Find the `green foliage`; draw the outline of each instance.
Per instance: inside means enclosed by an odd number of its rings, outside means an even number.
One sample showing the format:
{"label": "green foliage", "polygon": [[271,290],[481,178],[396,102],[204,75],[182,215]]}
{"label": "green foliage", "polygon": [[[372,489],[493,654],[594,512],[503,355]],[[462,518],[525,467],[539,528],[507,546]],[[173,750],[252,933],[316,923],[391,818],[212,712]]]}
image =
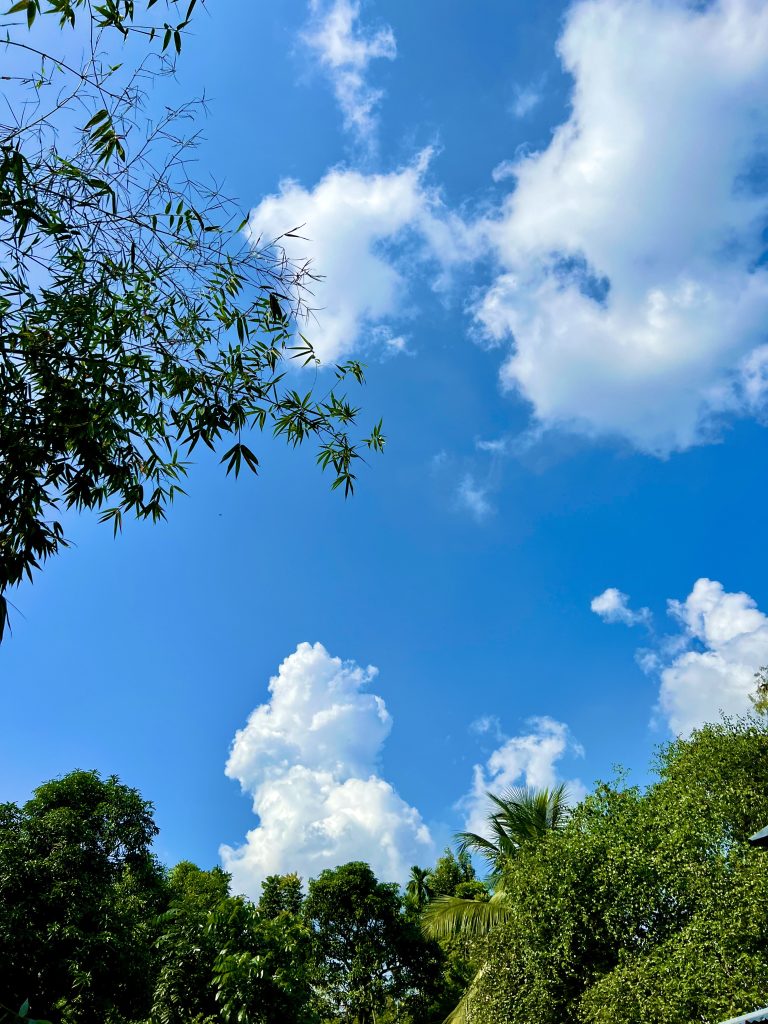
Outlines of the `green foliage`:
{"label": "green foliage", "polygon": [[[457,1005],[476,974],[477,966],[474,959],[477,943],[467,930],[437,929],[432,933],[423,928],[424,913],[428,908],[441,904],[444,900],[454,902],[476,901],[485,902],[490,898],[487,886],[475,877],[475,871],[468,854],[462,850],[457,857],[451,849],[447,849],[430,871],[412,867],[411,878],[406,889],[406,911],[418,920],[423,931],[436,942],[441,952],[442,967],[439,989],[422,1019],[441,1023]],[[416,893],[421,896],[417,903]]]}
{"label": "green foliage", "polygon": [[754,706],[758,714],[768,714],[768,666],[764,666],[755,674],[756,686],[756,690],[753,699]]}
{"label": "green foliage", "polygon": [[410,876],[405,888],[405,907],[408,912],[418,914],[432,897],[433,893],[430,884],[430,873],[428,869],[423,869],[415,865],[410,868]]}
{"label": "green foliage", "polygon": [[149,848],[157,833],[150,804],[115,778],[101,779],[97,772],[77,772],[41,786],[26,805],[0,804],[0,1020],[25,1021],[44,1015],[54,1024],[300,1024],[319,1024],[352,1019],[366,1023],[376,1011],[379,1023],[434,1024],[445,1015],[440,1000],[446,989],[439,949],[424,939],[414,918],[406,915],[396,886],[378,883],[367,865],[353,864],[321,875],[305,902],[297,875],[267,877],[258,906],[229,892],[229,876],[217,866],[208,872],[185,860],[167,872],[158,865]]}
{"label": "green foliage", "polygon": [[[229,893],[229,876],[218,867],[206,872],[187,861],[162,871],[149,850],[156,831],[150,804],[115,778],[101,779],[96,772],[76,772],[40,787],[26,805],[0,804],[0,1022],[45,1018],[55,1024],[409,1024],[497,1024],[711,1024],[768,1002],[768,859],[746,839],[768,819],[768,720],[759,716],[712,725],[661,749],[656,782],[643,792],[620,779],[600,786],[559,824],[556,815],[505,858],[493,896],[475,877],[468,855],[445,853],[432,870],[414,869],[406,894],[377,880],[368,865],[354,861],[310,880],[306,899],[296,874],[265,878],[259,904]],[[434,894],[419,916],[415,906],[428,890]],[[436,939],[423,936],[419,921]]]}
{"label": "green foliage", "polygon": [[453,896],[457,894],[457,889],[461,884],[476,881],[475,871],[467,851],[459,851],[458,857],[450,848],[446,848],[445,852],[437,861],[434,867],[427,874],[427,884],[432,894],[439,895]]}
{"label": "green foliage", "polygon": [[765,1004],[768,988],[768,875],[764,854],[744,841],[768,816],[768,731],[765,724],[750,719],[705,727],[688,740],[679,740],[663,749],[659,763],[659,780],[644,793],[620,783],[602,785],[576,809],[565,828],[526,848],[504,868],[504,888],[508,901],[508,919],[490,933],[482,970],[469,1007],[468,1019],[479,1024],[555,1024],[567,1019],[592,1024],[687,1024],[702,1021],[714,1022]]}
{"label": "green foliage", "polygon": [[[455,958],[467,981],[465,990],[447,1019],[453,1024],[464,1024],[485,974],[484,947],[478,944],[508,919],[511,911],[511,902],[505,889],[504,873],[507,866],[525,850],[536,847],[548,834],[563,829],[568,816],[567,795],[564,785],[551,789],[510,788],[502,797],[487,793],[493,807],[487,817],[488,837],[472,832],[457,833],[459,863],[467,864],[470,850],[481,854],[487,861],[490,871],[488,882],[494,894],[489,897],[488,888],[468,879],[454,882],[452,892],[436,895],[421,912],[421,926],[427,936],[441,941],[447,954]],[[451,868],[449,859],[445,866]]]}
{"label": "green foliage", "polygon": [[96,772],[76,772],[37,788],[32,799],[20,808],[13,804],[0,805],[0,997],[5,1005],[19,1006],[29,999],[33,1013],[70,1024],[110,1020],[117,1016],[133,1020],[146,1014],[149,1007],[154,920],[164,906],[164,873],[149,850],[156,832],[150,804],[113,777],[102,780]]}
{"label": "green foliage", "polygon": [[[150,1020],[152,1024],[188,1024],[189,1020],[213,1024],[240,1024],[244,1019],[254,1024],[310,1024],[314,1020],[310,979],[311,934],[298,915],[286,906],[274,915],[240,897],[229,896],[228,877],[219,867],[206,872],[184,861],[169,874],[170,906],[162,921],[162,930],[156,944],[157,974]],[[294,891],[289,881],[282,892]]]}
{"label": "green foliage", "polygon": [[[343,393],[347,383],[363,383],[363,368],[353,361],[335,367],[333,386],[320,396],[286,378],[285,359],[317,364],[311,345],[293,329],[293,320],[304,311],[309,268],[290,263],[278,243],[244,239],[238,211],[218,191],[189,178],[197,106],[191,103],[156,120],[146,112],[146,94],[155,78],[171,71],[196,0],[147,0],[144,8],[133,0],[106,0],[96,7],[82,0],[22,0],[6,14],[4,47],[19,74],[10,74],[9,122],[0,125],[0,528],[0,637],[7,620],[7,591],[67,544],[60,509],[96,509],[117,533],[127,515],[156,521],[165,517],[187,471],[189,456],[200,443],[215,450],[228,438],[221,460],[227,472],[258,471],[259,458],[249,445],[249,432],[267,430],[293,447],[313,441],[319,466],[333,472],[332,486],[351,493],[363,453],[383,450],[381,424],[360,441],[350,437],[359,411]],[[83,17],[90,51],[76,67],[46,51],[35,33],[41,16],[55,16],[64,33]],[[134,69],[108,60],[111,37],[148,44],[150,55]]]}
{"label": "green foliage", "polygon": [[550,831],[556,831],[564,827],[568,816],[568,796],[564,784],[551,789],[512,788],[500,796],[487,793],[493,807],[487,818],[487,831],[490,837],[471,832],[461,832],[456,835],[460,853],[477,852],[488,862],[491,884],[495,886],[501,880],[505,866],[528,844],[536,844]]}
{"label": "green foliage", "polygon": [[406,1020],[426,1010],[439,985],[439,952],[423,939],[416,924],[404,912],[397,885],[378,882],[368,864],[352,862],[335,869],[323,871],[317,879],[311,880],[303,912],[314,933],[316,979],[323,1014],[331,1019],[368,1024],[379,1019],[387,1006],[396,1008],[397,1019]]}
{"label": "green foliage", "polygon": [[460,899],[469,900],[478,900],[485,901],[489,899],[490,895],[488,885],[482,881],[475,879],[473,880],[459,883],[456,887],[455,892],[455,896]]}
{"label": "green foliage", "polygon": [[275,918],[264,917],[252,904],[241,898],[219,907],[209,926],[209,933],[215,940],[220,950],[213,967],[216,996],[222,1024],[238,1024],[245,1020],[258,1024],[310,1024],[315,1018],[312,1006],[311,971],[312,938],[308,928],[296,915],[284,913]]}
{"label": "green foliage", "polygon": [[423,929],[428,936],[438,939],[444,939],[460,933],[470,936],[484,936],[508,917],[508,902],[507,895],[502,889],[487,898],[436,896],[423,910],[421,920]]}
{"label": "green foliage", "polygon": [[17,1010],[12,1010],[0,1004],[0,1024],[18,1024],[18,1022],[25,1022],[25,1024],[50,1024],[50,1022],[36,1019],[30,1015],[30,1006],[28,998]]}
{"label": "green foliage", "polygon": [[258,905],[261,913],[265,918],[274,919],[283,914],[300,915],[303,903],[303,893],[299,876],[294,873],[285,875],[270,875],[262,883],[262,894]]}
{"label": "green foliage", "polygon": [[189,909],[195,908],[204,912],[213,911],[220,902],[229,896],[230,876],[218,866],[208,871],[202,870],[190,861],[181,861],[168,873],[168,895],[172,905]]}

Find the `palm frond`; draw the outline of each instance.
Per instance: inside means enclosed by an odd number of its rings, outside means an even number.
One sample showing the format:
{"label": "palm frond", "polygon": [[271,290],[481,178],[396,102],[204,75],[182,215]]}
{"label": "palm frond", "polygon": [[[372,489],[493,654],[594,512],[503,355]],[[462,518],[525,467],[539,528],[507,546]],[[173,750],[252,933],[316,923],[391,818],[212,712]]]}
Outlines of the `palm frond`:
{"label": "palm frond", "polygon": [[496,805],[499,810],[504,813],[508,813],[511,808],[523,808],[531,803],[541,791],[528,787],[515,787],[513,786],[504,791],[501,795],[497,795],[489,791],[485,794],[491,802]]}
{"label": "palm frond", "polygon": [[563,783],[555,787],[538,789],[527,787],[513,787],[499,796],[489,793],[488,797],[498,809],[489,816],[489,822],[494,821],[500,829],[506,833],[517,847],[529,840],[538,840],[549,831],[561,829],[564,825],[569,814],[567,789]]}
{"label": "palm frond", "polygon": [[502,880],[505,865],[516,856],[521,847],[529,843],[541,841],[548,832],[560,830],[565,826],[570,813],[568,792],[564,783],[552,788],[512,787],[500,795],[486,793],[492,808],[486,819],[487,825],[487,835],[466,831],[457,833],[455,837],[460,854],[470,851],[484,857],[488,863],[490,871],[489,878],[491,885],[495,886]]}
{"label": "palm frond", "polygon": [[466,831],[456,833],[454,839],[457,844],[457,849],[459,853],[468,852],[476,852],[493,860],[498,855],[498,850],[495,843],[487,838],[475,833]]}
{"label": "palm frond", "polygon": [[407,894],[415,903],[419,909],[432,897],[432,890],[428,881],[430,873],[428,869],[423,869],[415,865],[411,869],[409,879],[405,888]]}
{"label": "palm frond", "polygon": [[487,901],[471,900],[450,896],[438,896],[427,904],[421,915],[421,928],[428,937],[437,939],[449,937],[458,933],[473,935],[485,935],[500,923],[507,919],[509,912],[509,899],[506,893],[501,891],[496,893]]}
{"label": "palm frond", "polygon": [[564,782],[550,791],[550,798],[552,806],[551,816],[552,818],[552,828],[557,829],[562,828],[565,824],[570,816],[571,810],[571,795]]}

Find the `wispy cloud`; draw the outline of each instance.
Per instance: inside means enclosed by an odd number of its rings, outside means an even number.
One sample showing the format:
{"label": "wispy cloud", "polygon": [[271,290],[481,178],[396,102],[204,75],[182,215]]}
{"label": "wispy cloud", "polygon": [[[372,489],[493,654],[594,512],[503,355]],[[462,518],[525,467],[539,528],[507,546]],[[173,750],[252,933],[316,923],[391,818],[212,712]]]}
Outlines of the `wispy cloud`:
{"label": "wispy cloud", "polygon": [[477,450],[495,455],[503,455],[507,453],[509,448],[509,440],[506,438],[498,438],[496,439],[481,439],[476,442],[476,446]]}
{"label": "wispy cloud", "polygon": [[482,484],[478,483],[472,474],[468,473],[464,476],[459,485],[457,493],[457,499],[460,506],[469,511],[474,518],[479,522],[485,521],[496,510],[490,500],[488,488]]}
{"label": "wispy cloud", "polygon": [[396,334],[386,325],[370,327],[370,337],[372,345],[381,352],[381,358],[385,359],[401,355],[412,356],[416,354],[414,349],[409,346],[409,340],[407,336],[400,334]]}
{"label": "wispy cloud", "polygon": [[628,596],[614,587],[610,587],[591,600],[590,609],[606,623],[621,623],[628,626],[632,626],[641,624],[650,625],[651,621],[651,612],[646,606],[636,611],[630,608]]}
{"label": "wispy cloud", "polygon": [[492,180],[497,183],[514,177],[517,170],[517,162],[511,159],[507,159],[500,162],[492,169],[491,174]]}
{"label": "wispy cloud", "polygon": [[522,87],[519,85],[515,87],[513,99],[509,109],[516,118],[523,119],[535,109],[540,103],[543,97],[543,82],[532,83]]}
{"label": "wispy cloud", "polygon": [[479,736],[484,736],[488,735],[492,736],[494,740],[498,741],[503,738],[500,720],[497,715],[482,715],[470,723],[469,731]]}
{"label": "wispy cloud", "polygon": [[384,92],[370,84],[367,76],[370,63],[379,59],[394,60],[396,56],[396,41],[392,28],[387,25],[371,32],[360,25],[360,0],[333,0],[329,4],[319,0],[310,0],[313,25],[303,36],[303,40],[316,54],[332,83],[335,95],[343,116],[345,128],[354,134],[359,141],[369,145],[373,143],[377,119],[377,109]]}

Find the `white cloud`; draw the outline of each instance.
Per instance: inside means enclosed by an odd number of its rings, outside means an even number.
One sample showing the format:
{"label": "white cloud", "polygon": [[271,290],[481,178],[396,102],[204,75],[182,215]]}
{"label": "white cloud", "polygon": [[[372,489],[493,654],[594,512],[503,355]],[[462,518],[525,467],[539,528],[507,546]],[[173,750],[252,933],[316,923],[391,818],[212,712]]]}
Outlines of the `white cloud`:
{"label": "white cloud", "polygon": [[407,341],[405,337],[401,336],[389,336],[389,335],[384,338],[384,343],[388,349],[394,354],[407,353],[411,354],[407,346]]}
{"label": "white cloud", "polygon": [[[573,740],[566,725],[546,716],[531,718],[528,723],[530,732],[508,738],[499,736],[502,742],[491,754],[484,765],[474,765],[472,787],[459,805],[465,811],[465,829],[483,834],[485,830],[485,820],[489,811],[488,791],[499,795],[509,788],[521,784],[535,788],[552,787],[559,783],[557,764],[567,754],[583,756],[583,748]],[[577,801],[585,795],[585,788],[577,778],[566,782],[572,800]],[[488,723],[498,721],[487,716]]]}
{"label": "white cloud", "polygon": [[515,160],[508,159],[500,162],[492,169],[491,174],[492,180],[497,183],[507,179],[514,178],[517,172],[517,164]]}
{"label": "white cloud", "polygon": [[674,733],[685,735],[701,724],[718,719],[720,711],[728,714],[739,714],[751,710],[750,696],[755,692],[755,672],[768,662],[768,617],[758,609],[754,600],[747,593],[727,593],[720,582],[700,578],[684,602],[670,600],[669,612],[680,625],[680,633],[661,654],[656,664],[660,671],[659,710]]}
{"label": "white cloud", "polygon": [[591,600],[590,609],[607,623],[622,623],[629,626],[640,624],[649,624],[651,615],[649,608],[642,608],[637,612],[630,609],[628,596],[612,586]]}
{"label": "white cloud", "polygon": [[[658,675],[660,683],[656,712],[675,734],[686,735],[706,722],[716,721],[721,714],[742,714],[752,709],[751,697],[755,691],[755,673],[768,662],[768,617],[758,609],[754,600],[744,592],[728,593],[720,582],[700,577],[684,601],[668,600],[668,611],[679,626],[678,632],[664,637],[656,643],[654,649],[639,648],[634,658],[645,673]],[[627,596],[614,588],[610,588],[592,601],[591,608],[606,622],[622,622],[628,625],[650,622],[650,611],[645,608],[635,613],[629,606]]]}
{"label": "white cloud", "polygon": [[[424,183],[430,150],[399,171],[376,175],[335,168],[311,189],[287,180],[252,213],[250,232],[270,238],[299,223],[312,241],[285,240],[291,258],[308,258],[325,278],[317,287],[319,330],[308,330],[321,358],[330,360],[375,343],[378,327],[394,340],[405,337],[392,320],[414,313],[409,283],[429,263],[436,271],[434,288],[445,288],[452,267],[492,255],[497,265],[494,279],[472,308],[480,333],[489,344],[510,344],[500,382],[532,403],[534,430],[566,430],[589,438],[619,436],[646,452],[662,455],[713,439],[724,416],[763,413],[768,391],[768,270],[759,261],[768,209],[764,170],[768,153],[768,7],[759,0],[723,0],[703,6],[656,0],[579,0],[571,6],[558,47],[564,66],[574,77],[571,114],[542,153],[519,152],[493,169],[494,181],[514,177],[514,186],[495,215],[469,219],[444,207],[437,191]],[[388,30],[365,36],[358,29],[359,4],[344,0],[329,6],[316,3],[315,45],[329,69],[365,68],[373,55],[386,56],[391,47]]]}
{"label": "white cloud", "polygon": [[376,123],[376,109],[383,95],[382,91],[371,86],[366,79],[370,62],[379,59],[395,60],[396,54],[396,40],[391,27],[385,26],[374,32],[366,32],[359,27],[360,0],[333,0],[328,5],[317,0],[311,0],[310,7],[315,16],[315,25],[302,37],[308,46],[315,51],[332,82],[336,98],[343,115],[345,128],[354,133],[363,142],[371,142]]}
{"label": "white cloud", "polygon": [[470,723],[469,731],[477,735],[485,735],[490,734],[494,736],[497,740],[502,738],[501,725],[498,716],[492,715],[483,715]]}
{"label": "white cloud", "polygon": [[382,358],[386,358],[401,355],[413,356],[416,352],[408,345],[408,337],[401,335],[395,335],[390,328],[385,325],[373,326],[368,333],[368,337],[373,344],[380,347],[382,352]]}
{"label": "white cloud", "polygon": [[543,97],[540,84],[536,85],[529,85],[524,87],[518,86],[515,87],[515,94],[510,109],[514,116],[521,119],[526,117],[530,113],[538,106]]}
{"label": "white cloud", "polygon": [[[433,151],[424,149],[406,168],[386,174],[366,174],[341,168],[331,170],[310,190],[291,180],[282,181],[277,194],[265,197],[250,215],[248,233],[252,240],[271,241],[297,225],[303,225],[300,233],[310,240],[280,238],[290,258],[301,263],[308,259],[323,279],[313,288],[318,324],[308,326],[308,335],[322,361],[334,360],[367,342],[381,341],[381,323],[402,316],[408,308],[408,272],[415,263],[440,251],[443,264],[459,258],[460,232],[452,230],[452,218],[445,213],[439,195],[423,181]],[[409,241],[408,251],[397,257],[392,248]],[[384,339],[398,336],[386,327]]]}
{"label": "white cloud", "polygon": [[466,474],[459,485],[457,495],[459,506],[469,511],[474,518],[479,522],[483,521],[495,511],[489,497],[488,489],[476,481],[472,474]]}
{"label": "white cloud", "polygon": [[493,455],[503,455],[507,453],[509,449],[509,444],[508,439],[503,438],[485,440],[481,439],[476,441],[476,448],[480,451],[488,452]]}
{"label": "white cloud", "polygon": [[[502,269],[476,309],[477,318],[490,341],[515,340],[501,373],[503,385],[528,399],[539,422],[593,436],[622,436],[644,451],[662,455],[709,439],[721,415],[752,412],[764,399],[767,359],[768,271],[755,263],[763,249],[762,231],[768,216],[768,192],[755,177],[768,149],[768,6],[761,0],[721,0],[705,6],[657,0],[581,0],[571,7],[558,48],[565,68],[574,76],[571,114],[544,151],[515,160],[516,185],[499,215],[484,226]],[[494,171],[498,181],[512,170],[506,162]]]}
{"label": "white cloud", "polygon": [[364,690],[378,672],[331,656],[321,644],[302,643],[283,662],[269,684],[270,699],[252,712],[245,727],[236,733],[225,770],[252,798],[259,825],[248,832],[244,844],[236,849],[223,844],[220,851],[225,870],[232,872],[234,890],[257,897],[262,879],[272,873],[295,871],[305,878],[317,875],[321,870],[352,860],[367,860],[380,879],[403,881],[411,864],[428,859],[434,850],[431,836],[418,811],[404,802],[391,785],[377,774],[379,754],[393,723],[382,699]]}

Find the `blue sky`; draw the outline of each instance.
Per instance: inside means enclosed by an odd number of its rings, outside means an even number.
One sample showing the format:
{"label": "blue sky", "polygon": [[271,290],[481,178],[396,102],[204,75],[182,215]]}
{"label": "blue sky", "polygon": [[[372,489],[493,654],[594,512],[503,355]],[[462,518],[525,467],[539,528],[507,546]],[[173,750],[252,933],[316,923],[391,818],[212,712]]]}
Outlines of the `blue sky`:
{"label": "blue sky", "polygon": [[296,256],[312,256],[327,278],[318,292],[318,321],[308,332],[327,361],[352,353],[368,363],[364,415],[384,418],[389,449],[363,473],[356,497],[345,503],[302,454],[259,439],[260,478],[225,479],[215,460],[201,457],[167,525],[129,524],[119,541],[87,515],[68,522],[74,546],[16,594],[13,635],[0,651],[5,709],[0,719],[1,798],[23,800],[38,782],[79,766],[118,774],[156,803],[162,859],[215,863],[221,855],[240,889],[254,893],[268,871],[297,869],[306,877],[331,863],[362,856],[387,878],[435,857],[455,829],[481,820],[484,789],[567,780],[577,794],[621,763],[643,782],[655,744],[719,714],[747,709],[753,672],[768,661],[768,595],[763,523],[768,290],[762,250],[768,205],[761,168],[768,136],[768,10],[755,0],[696,5],[663,0],[453,4],[325,0],[268,5],[233,2],[198,17],[165,102],[204,90],[211,102],[199,161],[251,210],[250,230],[268,237],[307,222]]}

